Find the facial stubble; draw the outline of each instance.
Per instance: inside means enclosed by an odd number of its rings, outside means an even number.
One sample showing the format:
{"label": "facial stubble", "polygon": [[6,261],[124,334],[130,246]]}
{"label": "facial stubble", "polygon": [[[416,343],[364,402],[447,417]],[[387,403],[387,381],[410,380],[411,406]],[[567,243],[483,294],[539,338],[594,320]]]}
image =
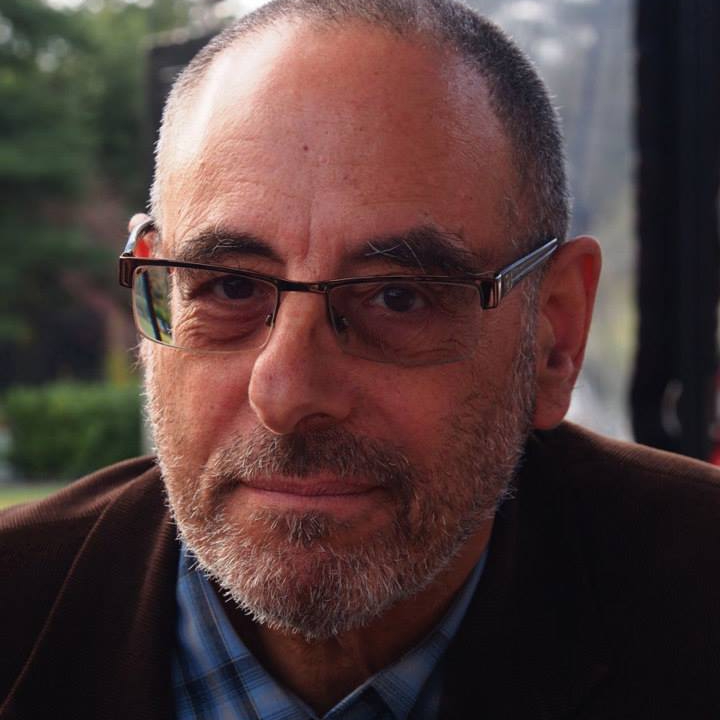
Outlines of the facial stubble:
{"label": "facial stubble", "polygon": [[[309,641],[329,638],[369,623],[395,604],[426,589],[451,562],[467,541],[494,513],[499,502],[506,496],[520,459],[530,423],[534,399],[534,332],[526,327],[503,397],[489,397],[490,389],[478,390],[448,422],[443,453],[429,470],[419,469],[389,441],[357,436],[340,427],[299,435],[275,436],[260,428],[217,449],[198,475],[188,476],[179,449],[181,445],[159,399],[152,352],[145,352],[147,406],[172,513],[181,537],[202,569],[236,605],[257,622],[278,631],[298,633]],[[392,509],[393,522],[353,543],[343,541],[352,528],[348,522],[323,512],[294,512],[266,508],[239,515],[229,511],[230,500],[237,486],[267,477],[305,478],[319,472],[330,474],[340,482],[345,478],[371,478],[383,491]]]}

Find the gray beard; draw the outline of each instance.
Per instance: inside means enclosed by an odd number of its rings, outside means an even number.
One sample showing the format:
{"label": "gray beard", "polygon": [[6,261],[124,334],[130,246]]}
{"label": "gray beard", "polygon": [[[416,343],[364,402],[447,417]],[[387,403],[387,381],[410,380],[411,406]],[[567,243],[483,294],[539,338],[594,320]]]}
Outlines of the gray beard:
{"label": "gray beard", "polygon": [[[217,449],[196,478],[185,475],[182,457],[175,455],[153,378],[152,357],[146,357],[148,408],[171,510],[181,537],[195,557],[200,568],[221,587],[226,597],[258,623],[279,631],[297,633],[309,641],[326,639],[369,624],[393,605],[426,589],[457,555],[468,539],[494,514],[499,502],[506,496],[520,459],[532,416],[534,392],[533,331],[527,331],[506,386],[511,389],[506,396],[489,400],[478,392],[449,423],[443,447],[448,449],[429,471],[420,471],[390,443],[367,437],[358,437],[339,427],[301,435],[275,436],[260,428]],[[337,477],[370,477],[387,491],[395,505],[394,523],[356,545],[337,547],[333,541],[347,526],[328,513],[263,510],[229,518],[226,508],[229,495],[238,484],[255,478],[286,475],[303,478],[321,470]]]}

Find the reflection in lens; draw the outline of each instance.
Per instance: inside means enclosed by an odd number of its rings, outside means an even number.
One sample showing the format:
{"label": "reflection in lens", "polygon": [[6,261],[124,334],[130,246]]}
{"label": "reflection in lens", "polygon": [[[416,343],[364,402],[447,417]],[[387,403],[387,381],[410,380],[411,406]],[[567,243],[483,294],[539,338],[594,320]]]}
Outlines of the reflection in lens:
{"label": "reflection in lens", "polygon": [[276,291],[274,285],[249,277],[193,268],[152,266],[140,268],[136,273],[134,285],[134,306],[137,325],[144,336],[157,342],[187,349],[214,352],[227,352],[260,347],[266,341],[269,331],[265,318],[273,313]]}
{"label": "reflection in lens", "polygon": [[138,326],[143,335],[155,341],[167,344],[172,344],[172,326],[170,309],[168,303],[168,276],[164,268],[158,268],[162,272],[154,272],[156,268],[139,268],[136,274],[134,285],[134,311]]}

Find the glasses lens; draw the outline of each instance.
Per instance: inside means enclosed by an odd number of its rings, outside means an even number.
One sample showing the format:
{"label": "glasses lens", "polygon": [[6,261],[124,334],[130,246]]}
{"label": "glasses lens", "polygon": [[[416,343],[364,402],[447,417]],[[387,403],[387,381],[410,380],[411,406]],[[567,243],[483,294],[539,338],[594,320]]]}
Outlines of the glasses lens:
{"label": "glasses lens", "polygon": [[407,365],[420,365],[453,362],[468,356],[477,344],[482,308],[475,286],[431,281],[424,282],[386,281],[342,285],[331,290],[330,301],[336,332],[345,351],[364,358]]}
{"label": "glasses lens", "polygon": [[213,352],[228,352],[261,347],[267,340],[270,330],[269,321],[274,312],[276,303],[276,289],[273,284],[247,276],[220,272],[178,267],[140,266],[135,272],[133,287],[133,302],[136,324],[142,335],[153,341],[183,349]]}

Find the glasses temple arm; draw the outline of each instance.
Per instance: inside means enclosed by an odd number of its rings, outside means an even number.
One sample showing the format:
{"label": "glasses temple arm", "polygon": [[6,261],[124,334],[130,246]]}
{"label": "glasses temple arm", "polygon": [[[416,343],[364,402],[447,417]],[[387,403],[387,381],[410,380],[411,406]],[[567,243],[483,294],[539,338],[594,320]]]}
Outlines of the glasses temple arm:
{"label": "glasses temple arm", "polygon": [[558,238],[554,238],[538,248],[508,265],[498,272],[492,280],[487,299],[486,308],[494,308],[522,279],[544,263],[555,251],[559,245]]}

